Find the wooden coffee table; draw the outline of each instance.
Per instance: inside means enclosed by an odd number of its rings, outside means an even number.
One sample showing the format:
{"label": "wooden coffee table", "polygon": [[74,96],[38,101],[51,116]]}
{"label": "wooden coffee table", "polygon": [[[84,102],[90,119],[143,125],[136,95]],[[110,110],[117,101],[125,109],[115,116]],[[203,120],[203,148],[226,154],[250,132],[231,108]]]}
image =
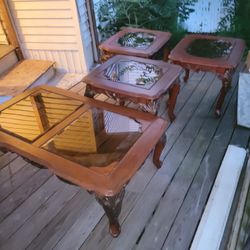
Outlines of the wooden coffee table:
{"label": "wooden coffee table", "polygon": [[187,81],[189,77],[189,70],[200,71],[208,71],[216,73],[221,78],[222,82],[222,86],[219,97],[217,103],[215,113],[218,118],[221,114],[221,108],[223,104],[225,96],[230,87],[231,79],[235,69],[240,62],[245,48],[245,42],[241,39],[225,37],[205,35],[198,34],[196,35],[188,35],[183,38],[170,53],[169,58],[173,63],[181,66],[185,69],[186,73],[183,81]]}
{"label": "wooden coffee table", "polygon": [[162,48],[168,42],[171,37],[171,33],[154,30],[145,29],[137,28],[124,28],[108,39],[102,43],[101,43],[99,47],[102,53],[101,60],[103,62],[107,60],[114,55],[118,54],[135,56],[147,58],[150,58]]}
{"label": "wooden coffee table", "polygon": [[172,122],[175,118],[174,109],[180,88],[179,83],[179,76],[182,70],[179,66],[166,63],[162,61],[128,56],[118,55],[112,58],[94,70],[83,79],[87,84],[85,95],[92,98],[97,93],[104,93],[111,97],[120,101],[120,104],[124,104],[126,100],[139,104],[142,110],[156,114],[159,106],[160,98],[169,91],[168,108],[168,114]]}
{"label": "wooden coffee table", "polygon": [[161,165],[159,158],[166,141],[165,132],[167,125],[166,121],[153,115],[126,108],[105,103],[84,97],[71,92],[53,87],[42,86],[25,92],[0,105],[0,150],[9,150],[17,153],[37,166],[49,168],[61,179],[84,188],[94,193],[97,200],[103,207],[109,220],[111,234],[115,237],[120,234],[120,226],[118,220],[126,185],[143,163],[151,151],[154,150],[153,161],[158,169]]}

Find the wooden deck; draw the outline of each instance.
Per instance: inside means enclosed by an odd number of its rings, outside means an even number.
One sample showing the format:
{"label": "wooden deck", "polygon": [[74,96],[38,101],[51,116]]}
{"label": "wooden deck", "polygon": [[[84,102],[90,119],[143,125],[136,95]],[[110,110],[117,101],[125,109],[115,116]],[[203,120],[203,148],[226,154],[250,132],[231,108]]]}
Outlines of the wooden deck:
{"label": "wooden deck", "polygon": [[[236,126],[237,74],[235,74],[232,87],[225,100],[223,116],[219,119],[214,119],[214,105],[221,85],[219,80],[213,73],[193,73],[186,84],[182,83],[182,88],[177,101],[176,112],[177,118],[166,130],[168,141],[162,155],[163,165],[159,171],[152,165],[152,154],[148,157],[141,168],[127,186],[120,219],[122,226],[122,232],[118,238],[114,239],[108,233],[107,219],[102,209],[91,195],[84,190],[64,183],[57,179],[50,171],[36,168],[14,153],[0,154],[0,249],[79,249],[116,249],[133,249],[152,250],[157,249],[184,250],[189,248],[220,165],[228,145],[232,144],[244,147],[249,147],[249,140],[250,130]],[[73,92],[84,93],[84,83],[79,83],[70,88]],[[96,98],[109,102],[114,102],[103,95],[100,95]],[[161,108],[162,117],[167,117],[164,112],[165,107],[164,103]],[[134,106],[131,102],[128,106]]]}

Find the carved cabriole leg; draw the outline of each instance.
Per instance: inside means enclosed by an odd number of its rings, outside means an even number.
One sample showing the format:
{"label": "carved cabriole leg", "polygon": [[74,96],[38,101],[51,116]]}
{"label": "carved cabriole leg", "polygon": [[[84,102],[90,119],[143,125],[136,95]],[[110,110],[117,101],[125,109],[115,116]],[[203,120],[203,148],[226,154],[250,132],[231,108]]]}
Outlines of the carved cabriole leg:
{"label": "carved cabriole leg", "polygon": [[222,79],[222,87],[220,91],[220,94],[218,98],[215,110],[215,115],[217,118],[221,116],[221,109],[226,95],[231,86],[231,74],[228,70],[224,75]]}
{"label": "carved cabriole leg", "polygon": [[105,62],[112,57],[113,57],[113,54],[107,51],[103,50],[101,50],[101,59],[100,59],[102,64],[103,63]]}
{"label": "carved cabriole leg", "polygon": [[176,104],[177,97],[180,91],[180,87],[179,83],[174,83],[174,85],[173,83],[169,89],[169,97],[167,105],[168,109],[168,114],[171,122],[173,122],[175,119],[174,109]]}
{"label": "carved cabriole leg", "polygon": [[121,211],[122,203],[124,197],[125,191],[125,187],[123,187],[121,191],[117,194],[113,196],[101,196],[97,194],[95,194],[96,199],[103,208],[109,220],[109,230],[111,234],[113,237],[117,237],[120,233],[121,230],[120,225],[118,219],[119,215]]}
{"label": "carved cabriole leg", "polygon": [[125,104],[125,99],[127,98],[124,98],[124,97],[117,94],[113,92],[105,91],[104,93],[110,98],[114,100],[119,103],[120,106],[124,106]]}
{"label": "carved cabriole leg", "polygon": [[0,151],[4,152],[2,153],[7,153],[9,151],[4,147],[0,147]]}
{"label": "carved cabriole leg", "polygon": [[187,68],[185,68],[185,75],[183,80],[185,81],[183,82],[187,82],[189,78],[190,70]]}
{"label": "carved cabriole leg", "polygon": [[166,137],[165,132],[161,137],[157,144],[156,145],[154,150],[153,159],[153,163],[157,166],[155,167],[160,168],[162,164],[162,162],[160,160],[160,156],[162,152],[162,151],[164,148],[167,140]]}
{"label": "carved cabriole leg", "polygon": [[160,104],[160,97],[159,99],[150,101],[146,104],[142,103],[139,103],[139,109],[145,112],[148,112],[154,115],[158,115],[157,114]]}
{"label": "carved cabriole leg", "polygon": [[94,92],[89,84],[87,84],[86,87],[85,91],[84,96],[91,98],[93,98],[95,94],[95,92]]}
{"label": "carved cabriole leg", "polygon": [[124,106],[125,104],[125,100],[123,99],[119,99],[119,104],[120,106]]}
{"label": "carved cabriole leg", "polygon": [[165,47],[163,49],[163,60],[164,62],[168,62],[169,58],[170,51],[169,48]]}

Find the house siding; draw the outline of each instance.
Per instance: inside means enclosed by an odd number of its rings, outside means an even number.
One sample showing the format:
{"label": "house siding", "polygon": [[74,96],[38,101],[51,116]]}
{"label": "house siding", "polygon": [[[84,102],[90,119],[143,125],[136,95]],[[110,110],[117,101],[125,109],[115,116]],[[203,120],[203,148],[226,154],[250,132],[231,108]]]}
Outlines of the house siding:
{"label": "house siding", "polygon": [[8,41],[7,40],[4,32],[1,25],[0,26],[0,44],[7,45],[8,45]]}
{"label": "house siding", "polygon": [[[76,4],[74,0],[53,0],[49,1],[35,0],[9,0],[8,5],[17,33],[21,48],[25,58],[39,59],[56,61],[56,67],[58,71],[74,73],[87,73],[93,63],[93,59],[88,55],[92,52],[89,46],[90,42],[87,38],[82,40]],[[87,18],[87,15],[83,15],[82,19]]]}
{"label": "house siding", "polygon": [[[222,17],[226,16],[226,10],[222,0],[214,1],[200,0],[198,1],[197,1],[193,7],[194,11],[194,12],[191,13],[186,21],[184,21],[183,26],[185,28],[190,32],[213,32],[217,31],[220,22]],[[230,25],[230,23],[227,24]]]}
{"label": "house siding", "polygon": [[87,66],[90,69],[93,65],[94,58],[93,55],[92,41],[91,36],[89,23],[88,18],[89,20],[86,6],[85,1],[81,0],[77,0],[78,11],[80,24],[81,33],[81,37],[84,44],[85,53],[85,57],[89,59],[86,60]]}

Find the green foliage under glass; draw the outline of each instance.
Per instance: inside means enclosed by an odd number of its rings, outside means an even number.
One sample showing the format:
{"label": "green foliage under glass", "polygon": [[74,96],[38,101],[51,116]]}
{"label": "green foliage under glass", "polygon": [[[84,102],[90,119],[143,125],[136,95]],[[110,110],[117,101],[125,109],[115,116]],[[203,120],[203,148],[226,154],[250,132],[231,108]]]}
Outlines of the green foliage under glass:
{"label": "green foliage under glass", "polygon": [[232,44],[229,42],[220,40],[202,39],[197,39],[193,41],[186,50],[189,54],[200,57],[213,58],[220,58],[229,54],[232,48]]}

